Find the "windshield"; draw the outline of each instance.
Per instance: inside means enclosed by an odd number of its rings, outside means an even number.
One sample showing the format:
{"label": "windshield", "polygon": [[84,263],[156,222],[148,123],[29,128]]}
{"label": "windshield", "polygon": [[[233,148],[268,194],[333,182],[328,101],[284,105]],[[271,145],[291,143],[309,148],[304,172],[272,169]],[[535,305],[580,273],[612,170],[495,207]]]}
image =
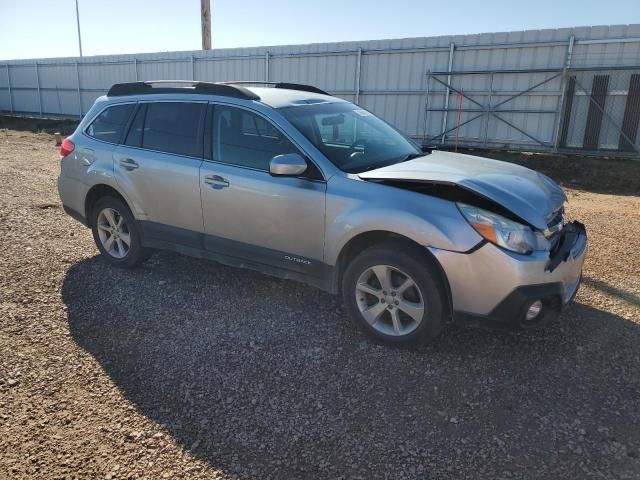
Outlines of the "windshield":
{"label": "windshield", "polygon": [[371,113],[353,104],[344,102],[304,105],[282,108],[278,110],[336,166],[345,172],[357,173],[404,161],[424,155],[413,142],[388,124]]}

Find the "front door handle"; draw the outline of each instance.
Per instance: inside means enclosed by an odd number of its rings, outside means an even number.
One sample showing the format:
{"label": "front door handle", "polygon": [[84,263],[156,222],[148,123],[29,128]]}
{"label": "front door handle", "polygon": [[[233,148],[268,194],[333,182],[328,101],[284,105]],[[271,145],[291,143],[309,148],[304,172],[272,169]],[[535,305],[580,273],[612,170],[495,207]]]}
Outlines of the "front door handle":
{"label": "front door handle", "polygon": [[218,175],[204,176],[204,183],[210,186],[215,189],[220,189],[224,188],[229,187],[229,181],[224,178]]}
{"label": "front door handle", "polygon": [[124,159],[120,159],[119,163],[121,167],[128,171],[131,171],[136,169],[139,168],[139,164],[134,160],[130,158],[122,158]]}

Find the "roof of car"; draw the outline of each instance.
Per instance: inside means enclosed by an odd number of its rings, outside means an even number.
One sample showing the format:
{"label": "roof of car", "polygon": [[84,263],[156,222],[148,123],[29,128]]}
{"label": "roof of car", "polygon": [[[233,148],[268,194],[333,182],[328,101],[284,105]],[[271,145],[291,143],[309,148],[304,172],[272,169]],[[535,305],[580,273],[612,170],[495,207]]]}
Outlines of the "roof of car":
{"label": "roof of car", "polygon": [[259,96],[261,102],[266,104],[274,108],[278,108],[310,104],[345,102],[345,100],[332,96],[312,92],[289,89],[266,87],[247,87],[247,89]]}
{"label": "roof of car", "polygon": [[[215,83],[192,80],[157,80],[153,81],[142,81],[114,84],[107,94],[108,98],[138,95],[188,94],[221,96],[258,101],[275,108],[324,103],[346,102],[343,100],[332,96],[326,92],[314,86],[293,83],[281,82],[242,81],[234,82],[219,82]],[[269,87],[250,86],[260,84],[269,85]]]}

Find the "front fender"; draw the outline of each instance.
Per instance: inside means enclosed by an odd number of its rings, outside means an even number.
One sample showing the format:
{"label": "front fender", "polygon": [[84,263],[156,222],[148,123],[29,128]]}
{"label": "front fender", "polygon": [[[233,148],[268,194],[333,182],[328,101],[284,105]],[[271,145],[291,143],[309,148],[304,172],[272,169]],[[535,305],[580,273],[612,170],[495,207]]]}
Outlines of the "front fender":
{"label": "front fender", "polygon": [[350,240],[363,233],[375,231],[391,232],[408,238],[422,246],[461,252],[470,250],[482,240],[479,234],[466,222],[453,202],[419,193],[347,177],[333,177],[328,183],[327,194],[326,243],[325,262],[330,265],[335,265],[341,251]]}

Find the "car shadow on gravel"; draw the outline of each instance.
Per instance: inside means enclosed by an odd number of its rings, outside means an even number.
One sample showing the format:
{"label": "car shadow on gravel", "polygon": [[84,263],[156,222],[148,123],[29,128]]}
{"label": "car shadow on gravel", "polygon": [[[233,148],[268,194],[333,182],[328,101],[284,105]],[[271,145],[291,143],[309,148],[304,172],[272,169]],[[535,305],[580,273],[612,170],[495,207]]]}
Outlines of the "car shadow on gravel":
{"label": "car shadow on gravel", "polygon": [[640,296],[631,292],[625,290],[611,285],[606,282],[591,277],[585,276],[583,279],[583,283],[587,285],[611,296],[616,297],[632,305],[640,307]]}
{"label": "car shadow on gravel", "polygon": [[629,456],[601,458],[602,446],[588,443],[605,435],[633,440],[627,448],[639,448],[637,401],[630,401],[637,386],[639,326],[621,317],[577,303],[563,317],[563,321],[537,334],[519,335],[451,327],[435,344],[415,352],[388,348],[369,343],[348,321],[334,297],[308,286],[169,253],[158,253],[142,267],[131,272],[112,268],[96,257],[69,266],[61,294],[67,307],[70,333],[79,346],[96,358],[117,387],[146,416],[164,428],[178,442],[216,468],[235,475],[267,478],[344,477],[351,478],[438,476],[489,478],[505,471],[530,473],[533,465],[541,478],[569,476],[580,458],[566,443],[576,444],[578,435],[588,437],[580,446],[599,469],[636,469],[638,460]]}

